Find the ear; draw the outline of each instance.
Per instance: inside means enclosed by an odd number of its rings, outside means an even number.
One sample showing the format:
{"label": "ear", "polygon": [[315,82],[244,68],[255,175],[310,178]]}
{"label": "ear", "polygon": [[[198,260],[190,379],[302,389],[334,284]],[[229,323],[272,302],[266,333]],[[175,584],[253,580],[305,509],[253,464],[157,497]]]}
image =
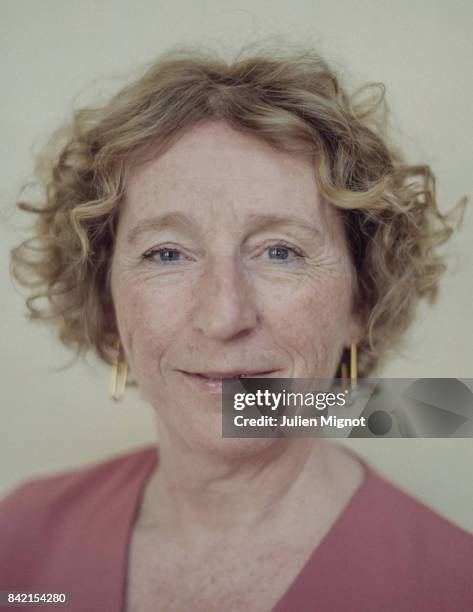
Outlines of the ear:
{"label": "ear", "polygon": [[347,337],[345,345],[348,349],[353,342],[358,345],[365,336],[367,332],[367,324],[369,313],[367,307],[360,306],[353,310],[350,316],[347,333]]}
{"label": "ear", "polygon": [[103,305],[104,321],[104,325],[106,332],[116,334],[118,331],[115,309],[113,303],[111,299],[107,299]]}

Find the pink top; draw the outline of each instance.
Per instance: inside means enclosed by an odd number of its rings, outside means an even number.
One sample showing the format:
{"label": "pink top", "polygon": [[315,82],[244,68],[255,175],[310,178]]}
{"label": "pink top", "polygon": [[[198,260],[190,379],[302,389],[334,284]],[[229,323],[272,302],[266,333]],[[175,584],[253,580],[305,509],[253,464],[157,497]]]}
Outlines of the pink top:
{"label": "pink top", "polygon": [[[343,511],[272,612],[339,612],[391,612],[412,611],[473,612],[473,536],[456,526],[387,481],[356,454],[365,469],[365,478]],[[0,591],[68,592],[70,599],[66,606],[41,606],[41,610],[66,610],[76,612],[124,612],[128,547],[134,520],[147,479],[156,467],[158,455],[156,446],[147,446],[100,463],[28,481],[16,488],[0,501]],[[22,607],[16,609],[32,610],[36,607]]]}

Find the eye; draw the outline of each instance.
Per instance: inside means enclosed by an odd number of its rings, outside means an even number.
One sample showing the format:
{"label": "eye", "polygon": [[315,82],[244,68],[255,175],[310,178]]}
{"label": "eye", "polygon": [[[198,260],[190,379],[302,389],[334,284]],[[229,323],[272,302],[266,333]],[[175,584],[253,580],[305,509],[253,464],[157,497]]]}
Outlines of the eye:
{"label": "eye", "polygon": [[173,248],[165,247],[158,247],[150,250],[143,254],[143,259],[150,260],[156,260],[162,263],[171,263],[179,261],[182,254],[179,250]]}
{"label": "eye", "polygon": [[271,260],[285,262],[290,262],[296,259],[301,259],[305,257],[301,251],[295,247],[281,243],[270,247],[269,246],[266,250]]}

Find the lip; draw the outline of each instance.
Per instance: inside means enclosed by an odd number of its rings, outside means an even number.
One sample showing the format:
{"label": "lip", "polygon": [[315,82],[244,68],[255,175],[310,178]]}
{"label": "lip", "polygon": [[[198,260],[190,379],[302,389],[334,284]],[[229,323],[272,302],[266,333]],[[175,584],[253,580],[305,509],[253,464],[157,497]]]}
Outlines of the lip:
{"label": "lip", "polygon": [[[248,371],[206,372],[204,376],[199,373],[180,371],[188,381],[192,382],[193,386],[201,390],[211,393],[222,393],[222,379],[226,378],[243,377],[253,378],[264,377],[269,377],[274,374],[277,370],[255,372],[257,371]],[[207,376],[217,379],[218,380],[212,380],[209,378],[204,377]]]}
{"label": "lip", "polygon": [[263,371],[259,371],[237,370],[234,371],[220,371],[198,372],[186,372],[186,373],[198,376],[205,378],[213,378],[218,379],[239,377],[243,376],[247,377],[254,376],[252,377],[264,376],[271,373],[276,370]]}

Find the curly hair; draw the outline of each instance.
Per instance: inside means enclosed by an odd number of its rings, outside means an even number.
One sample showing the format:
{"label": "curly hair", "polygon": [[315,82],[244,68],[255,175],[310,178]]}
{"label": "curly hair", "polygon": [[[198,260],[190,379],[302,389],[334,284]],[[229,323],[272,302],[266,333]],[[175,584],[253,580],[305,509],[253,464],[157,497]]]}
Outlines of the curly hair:
{"label": "curly hair", "polygon": [[[370,83],[349,94],[339,75],[317,51],[311,48],[261,49],[249,54],[242,50],[231,62],[204,48],[178,47],[163,54],[137,78],[103,105],[76,110],[68,124],[55,132],[46,150],[37,158],[36,173],[44,194],[40,205],[21,201],[16,206],[36,215],[32,236],[11,250],[11,273],[20,284],[33,290],[27,299],[28,318],[46,320],[56,326],[60,340],[79,356],[90,350],[109,365],[113,362],[118,334],[110,290],[110,271],[118,218],[129,169],[164,151],[188,128],[204,121],[224,120],[235,129],[255,135],[282,151],[310,154],[320,194],[341,211],[357,277],[355,303],[366,311],[366,335],[358,346],[359,376],[371,375],[390,351],[397,347],[414,316],[417,303],[422,298],[435,302],[440,277],[447,267],[438,249],[454,231],[448,216],[467,203],[464,197],[450,214],[441,214],[437,205],[434,176],[428,165],[409,165],[388,134],[389,112],[382,83]],[[37,299],[45,298],[44,308],[38,308]]]}

